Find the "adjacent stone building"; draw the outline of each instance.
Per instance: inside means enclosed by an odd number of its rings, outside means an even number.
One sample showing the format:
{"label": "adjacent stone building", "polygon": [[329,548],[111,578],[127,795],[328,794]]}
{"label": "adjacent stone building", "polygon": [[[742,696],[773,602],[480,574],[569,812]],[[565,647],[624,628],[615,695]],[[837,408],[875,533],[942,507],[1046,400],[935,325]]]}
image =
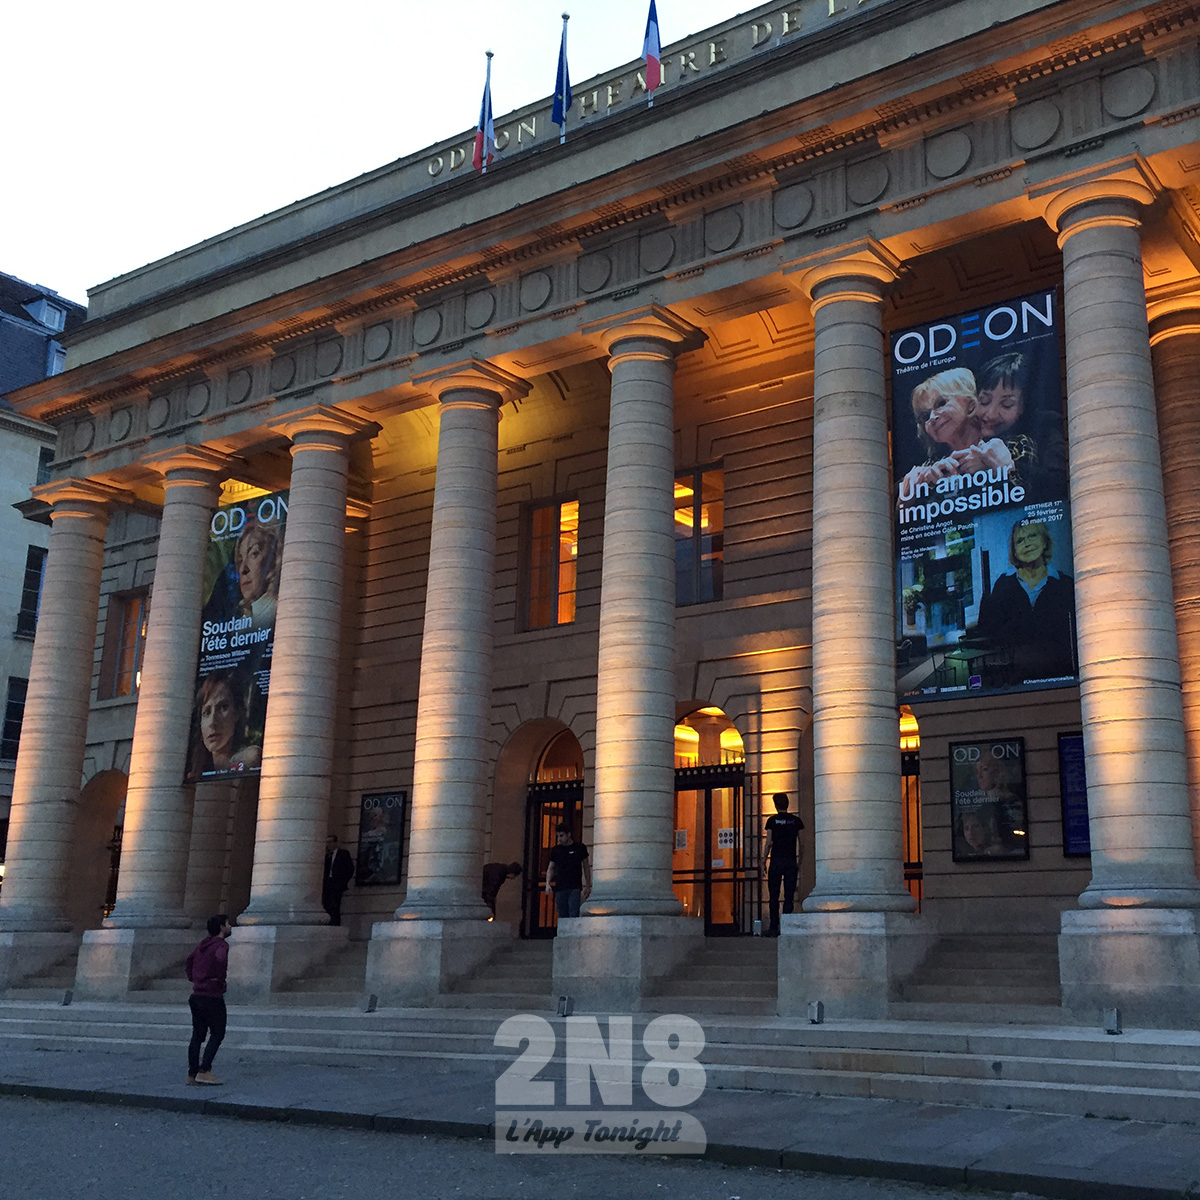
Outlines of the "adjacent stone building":
{"label": "adjacent stone building", "polygon": [[[506,937],[549,934],[556,920],[538,885],[557,821],[573,823],[591,849],[595,885],[581,919],[557,924],[555,983],[585,1006],[632,1006],[708,934],[749,933],[765,915],[759,878],[766,797],[788,791],[808,828],[799,914],[785,918],[778,946],[780,1011],[823,999],[831,1015],[885,1015],[903,980],[948,936],[1057,935],[1061,1003],[1074,1014],[1117,1003],[1140,1020],[1193,1021],[1199,996],[1200,602],[1197,385],[1200,366],[1200,5],[1069,0],[940,0],[805,0],[759,7],[666,51],[666,81],[649,106],[636,63],[579,86],[569,138],[561,145],[547,100],[497,122],[500,156],[483,177],[471,171],[468,133],[96,288],[62,375],[19,392],[17,410],[59,430],[53,480],[36,491],[53,521],[0,903],[0,987],[15,987],[78,951],[77,988],[114,996],[175,965],[207,911],[238,911],[230,964],[241,996],[262,999],[354,938],[371,938],[364,987],[387,1001],[427,1001],[485,963]],[[1038,295],[1062,334],[1051,372],[1067,414],[1021,439],[984,440],[971,382],[977,451],[1026,471],[1065,439],[1071,482],[1049,584],[1020,575],[1017,527],[1038,525],[1049,564],[1051,517],[1030,508],[987,561],[950,520],[912,578],[897,567],[897,493],[908,396],[892,397],[902,331],[928,329],[928,374],[948,365],[935,340],[987,312],[1038,313]],[[1047,679],[981,634],[1005,553],[1032,602],[1049,586],[1071,631],[1072,668]],[[268,603],[253,611],[248,543],[228,541],[249,512],[258,527],[287,518]],[[329,927],[321,903],[322,852],[330,831],[360,857],[343,927]],[[208,734],[196,672],[247,663],[224,742]],[[1011,748],[1008,801],[990,801],[984,774],[955,774],[984,748]],[[491,924],[478,887],[485,861],[524,863]],[[1008,812],[1004,841],[972,842],[964,813],[973,806]],[[115,905],[103,920],[103,848],[124,811]],[[912,403],[935,473],[938,418]],[[244,640],[267,628],[269,670]]]}

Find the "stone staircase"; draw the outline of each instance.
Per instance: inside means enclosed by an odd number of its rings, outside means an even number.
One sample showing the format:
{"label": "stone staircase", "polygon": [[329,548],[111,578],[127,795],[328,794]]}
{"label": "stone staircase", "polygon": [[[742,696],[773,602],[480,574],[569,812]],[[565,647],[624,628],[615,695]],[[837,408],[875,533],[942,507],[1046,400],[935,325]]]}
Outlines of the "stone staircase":
{"label": "stone staircase", "polygon": [[1057,938],[1056,934],[977,934],[948,935],[940,938],[914,973],[900,985],[898,998],[888,1009],[891,1016],[907,1019],[995,1020],[998,1012],[1016,1011],[1023,1023],[1062,1023]]}
{"label": "stone staircase", "polygon": [[304,976],[284,984],[272,998],[272,1004],[278,1006],[349,1008],[358,1006],[364,998],[368,947],[368,941],[350,942]]}
{"label": "stone staircase", "polygon": [[472,977],[457,981],[453,993],[439,997],[438,1006],[449,1008],[484,1008],[543,1013],[554,1010],[556,1003],[552,974],[553,939],[514,940],[498,950]]}
{"label": "stone staircase", "polygon": [[[951,1024],[925,1021],[831,1022],[820,1025],[775,1017],[700,1016],[707,1043],[701,1056],[710,1088],[802,1095],[846,1096],[1128,1119],[1200,1124],[1200,1032],[1131,1030],[1114,1038],[1089,1028]],[[222,1054],[242,1060],[401,1067],[431,1073],[460,1068],[478,1069],[481,1079],[493,1079],[514,1061],[514,1051],[494,1048],[495,1031],[512,1009],[387,1009],[376,1012],[290,1007],[253,1008],[230,1006],[230,1028]],[[179,1050],[188,1037],[189,1020],[186,1006],[1,1001],[0,1006],[0,1075],[4,1047],[128,1054],[140,1047]],[[645,1062],[640,1033],[653,1015],[635,1014],[635,1056]],[[559,1056],[547,1071],[562,1071],[563,1020],[548,1016],[558,1035]]]}
{"label": "stone staircase", "polygon": [[62,1002],[67,992],[74,989],[78,955],[77,951],[37,975],[29,978],[20,986],[7,989],[4,994],[6,999],[31,1001],[48,1000]]}
{"label": "stone staircase", "polygon": [[687,1014],[770,1015],[775,1013],[777,997],[777,940],[770,938],[706,938],[701,948],[669,975],[655,984],[642,1006],[644,1011],[665,1012],[682,1012]]}

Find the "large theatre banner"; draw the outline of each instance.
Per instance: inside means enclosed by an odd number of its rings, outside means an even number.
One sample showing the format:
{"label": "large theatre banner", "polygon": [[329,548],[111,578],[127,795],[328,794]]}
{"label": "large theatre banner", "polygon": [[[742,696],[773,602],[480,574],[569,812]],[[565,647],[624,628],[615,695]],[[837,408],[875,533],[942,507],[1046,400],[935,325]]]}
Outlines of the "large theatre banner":
{"label": "large theatre banner", "polygon": [[904,700],[939,699],[962,693],[995,693],[1068,684],[1077,680],[1072,554],[1060,363],[1060,318],[1057,292],[1049,290],[897,332],[891,338],[897,570],[897,655],[899,695]]}
{"label": "large theatre banner", "polygon": [[279,492],[219,507],[212,517],[204,574],[204,602],[190,748],[186,781],[230,778],[259,773],[272,660],[275,617],[287,511],[287,492]]}

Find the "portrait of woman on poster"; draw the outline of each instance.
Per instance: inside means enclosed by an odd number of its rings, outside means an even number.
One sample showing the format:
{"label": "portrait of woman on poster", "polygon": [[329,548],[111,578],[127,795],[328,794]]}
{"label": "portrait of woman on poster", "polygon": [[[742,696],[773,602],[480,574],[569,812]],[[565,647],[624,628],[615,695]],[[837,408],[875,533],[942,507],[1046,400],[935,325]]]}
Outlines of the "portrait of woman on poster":
{"label": "portrait of woman on poster", "polygon": [[1010,652],[1013,671],[1010,682],[1018,684],[1028,680],[1065,678],[1076,674],[1074,586],[1071,576],[1060,574],[1052,565],[1053,539],[1045,522],[1021,520],[1014,523],[1009,536],[1009,560],[1012,570],[1001,575],[980,603],[978,621],[971,635],[973,639],[983,639]]}
{"label": "portrait of woman on poster", "polygon": [[281,539],[277,532],[269,531],[261,525],[253,524],[242,533],[237,542],[232,561],[236,569],[240,595],[239,610],[242,615],[251,616],[255,627],[273,625],[278,596],[279,570],[281,563]]}
{"label": "portrait of woman on poster", "polygon": [[976,374],[977,392],[976,410],[984,438],[1002,438],[1013,460],[1014,470],[1010,477],[1025,488],[1025,504],[1066,498],[1068,485],[1066,449],[1059,414],[1036,411],[1031,400],[1031,364],[1025,353],[1011,352],[996,357],[983,365]]}
{"label": "portrait of woman on poster", "polygon": [[1012,457],[1002,438],[985,436],[979,415],[976,382],[973,373],[965,368],[954,368],[934,375],[913,389],[911,403],[918,435],[926,452],[925,461],[912,467],[899,485],[899,499],[903,502],[916,498],[919,484],[934,486],[943,478],[980,471],[1012,471]]}
{"label": "portrait of woman on poster", "polygon": [[194,726],[188,774],[188,778],[197,779],[206,775],[240,772],[260,768],[262,759],[261,746],[251,741],[246,729],[246,708],[243,691],[234,676],[226,672],[217,672],[205,678],[197,692],[193,721]]}
{"label": "portrait of woman on poster", "polygon": [[1015,845],[1005,833],[1001,816],[1001,806],[993,803],[983,803],[961,808],[958,813],[954,828],[955,842],[955,859],[960,861],[975,859],[1024,857],[1024,849]]}

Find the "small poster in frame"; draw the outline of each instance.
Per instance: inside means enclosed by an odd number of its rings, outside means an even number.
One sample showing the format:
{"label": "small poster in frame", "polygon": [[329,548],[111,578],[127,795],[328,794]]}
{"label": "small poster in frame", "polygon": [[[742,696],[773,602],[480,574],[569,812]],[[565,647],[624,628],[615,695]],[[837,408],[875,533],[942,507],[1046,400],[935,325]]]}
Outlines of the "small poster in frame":
{"label": "small poster in frame", "polygon": [[372,885],[394,885],[400,882],[401,862],[403,851],[407,797],[406,790],[363,794],[361,804],[358,850],[355,882],[357,886]]}
{"label": "small poster in frame", "polygon": [[1087,788],[1083,736],[1079,733],[1059,734],[1058,743],[1064,857],[1090,855],[1090,831],[1087,798]]}
{"label": "small poster in frame", "polygon": [[1002,738],[950,744],[950,770],[953,861],[957,863],[1024,860],[1029,857],[1024,738]]}

